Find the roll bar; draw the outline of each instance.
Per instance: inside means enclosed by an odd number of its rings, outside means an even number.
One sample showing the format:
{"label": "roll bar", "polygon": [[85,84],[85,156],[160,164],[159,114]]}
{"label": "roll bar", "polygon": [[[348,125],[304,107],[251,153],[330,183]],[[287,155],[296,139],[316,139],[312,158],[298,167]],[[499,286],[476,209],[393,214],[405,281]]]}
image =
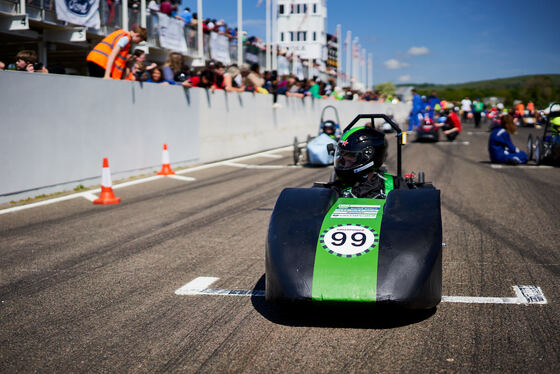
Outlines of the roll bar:
{"label": "roll bar", "polygon": [[344,129],[343,134],[350,130],[359,120],[364,119],[370,119],[373,127],[374,125],[374,120],[377,118],[384,119],[397,133],[397,180],[400,180],[402,177],[402,140],[402,131],[398,125],[388,116],[384,114],[358,114],[352,121],[348,126]]}

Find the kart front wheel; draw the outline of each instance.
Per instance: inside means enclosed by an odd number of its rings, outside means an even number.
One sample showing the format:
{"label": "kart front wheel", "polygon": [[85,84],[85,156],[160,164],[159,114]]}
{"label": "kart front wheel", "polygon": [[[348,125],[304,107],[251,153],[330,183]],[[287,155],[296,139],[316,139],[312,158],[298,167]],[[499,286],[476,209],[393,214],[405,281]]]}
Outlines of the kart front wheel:
{"label": "kart front wheel", "polygon": [[527,149],[528,159],[529,161],[532,160],[533,156],[533,141],[532,134],[529,134],[527,144]]}
{"label": "kart front wheel", "polygon": [[294,137],[293,148],[293,157],[294,165],[297,165],[299,160],[300,155],[300,151],[299,144],[297,137]]}
{"label": "kart front wheel", "polygon": [[543,153],[543,146],[541,138],[537,136],[535,139],[534,150],[535,157],[535,161],[536,165],[540,165],[542,161]]}

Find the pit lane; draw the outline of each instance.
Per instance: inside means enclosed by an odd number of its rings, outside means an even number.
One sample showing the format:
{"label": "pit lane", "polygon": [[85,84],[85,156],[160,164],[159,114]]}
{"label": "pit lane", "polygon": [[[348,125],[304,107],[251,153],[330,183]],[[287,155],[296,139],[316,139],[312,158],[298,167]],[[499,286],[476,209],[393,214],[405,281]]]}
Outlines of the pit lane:
{"label": "pit lane", "polygon": [[[284,315],[270,308],[261,297],[183,296],[174,292],[197,277],[217,277],[211,289],[254,290],[263,289],[264,245],[268,220],[278,194],[285,187],[308,187],[315,181],[328,181],[329,168],[291,167],[291,151],[287,149],[192,170],[181,174],[195,180],[160,178],[114,190],[123,202],[118,206],[95,207],[86,198],[75,198],[0,215],[0,269],[1,329],[0,372],[106,372],[358,372],[513,371],[517,372],[558,371],[560,364],[558,291],[559,253],[560,174],[557,168],[491,168],[486,151],[488,133],[469,124],[456,143],[408,144],[404,149],[403,171],[421,171],[442,191],[442,213],[444,234],[443,295],[478,297],[512,297],[514,285],[539,285],[549,302],[543,305],[441,303],[436,312],[409,319],[341,311],[335,315]],[[522,149],[530,129],[522,129],[512,140]],[[395,171],[395,146],[391,143],[388,170]]]}

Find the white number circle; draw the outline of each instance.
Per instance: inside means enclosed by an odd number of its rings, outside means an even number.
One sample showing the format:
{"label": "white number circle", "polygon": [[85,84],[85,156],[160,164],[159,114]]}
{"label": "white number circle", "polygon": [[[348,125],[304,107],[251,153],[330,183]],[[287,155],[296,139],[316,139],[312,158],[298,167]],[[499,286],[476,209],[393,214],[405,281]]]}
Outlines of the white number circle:
{"label": "white number circle", "polygon": [[378,237],[375,231],[366,226],[354,225],[347,225],[345,226],[340,226],[332,227],[321,235],[321,244],[327,251],[340,257],[350,257],[359,256],[368,252],[378,244]]}

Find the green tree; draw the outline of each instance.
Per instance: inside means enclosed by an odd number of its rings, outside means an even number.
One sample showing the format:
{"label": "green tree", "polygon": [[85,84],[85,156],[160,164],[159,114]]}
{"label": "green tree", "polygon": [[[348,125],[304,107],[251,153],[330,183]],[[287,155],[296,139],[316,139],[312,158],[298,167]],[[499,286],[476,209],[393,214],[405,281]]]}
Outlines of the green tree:
{"label": "green tree", "polygon": [[379,84],[375,86],[375,91],[377,91],[381,94],[387,96],[396,94],[395,93],[395,89],[396,91],[395,85],[391,82],[385,82]]}

